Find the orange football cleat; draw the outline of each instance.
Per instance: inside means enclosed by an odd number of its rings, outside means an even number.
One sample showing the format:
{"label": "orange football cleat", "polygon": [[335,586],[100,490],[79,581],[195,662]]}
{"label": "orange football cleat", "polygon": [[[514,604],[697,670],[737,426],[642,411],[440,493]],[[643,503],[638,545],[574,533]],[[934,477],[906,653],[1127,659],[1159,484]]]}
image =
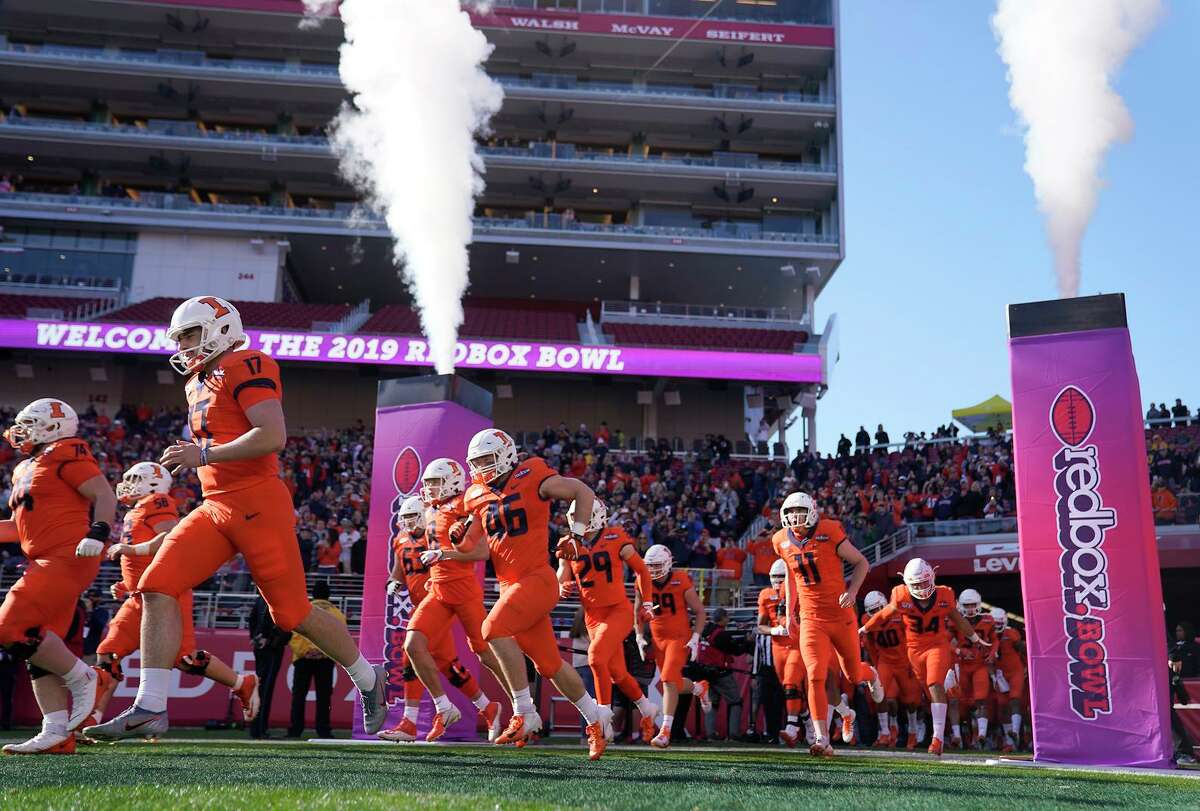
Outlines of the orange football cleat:
{"label": "orange football cleat", "polygon": [[381,739],[396,742],[409,742],[417,740],[417,729],[415,723],[407,718],[403,718],[394,728],[379,731],[376,736]]}
{"label": "orange football cleat", "polygon": [[780,739],[790,748],[796,748],[800,738],[799,730],[791,731],[795,728],[789,726],[789,727],[781,731],[779,735]]}
{"label": "orange football cleat", "polygon": [[665,749],[669,748],[671,740],[671,728],[664,726],[649,742],[652,747],[658,749]]}
{"label": "orange football cleat", "polygon": [[452,725],[461,719],[461,713],[456,707],[452,706],[448,711],[435,714],[432,726],[425,740],[428,742],[433,742],[441,738],[445,733],[448,727]]}
{"label": "orange football cleat", "polygon": [[243,674],[243,682],[241,687],[234,693],[241,703],[244,722],[250,723],[257,717],[260,705],[260,698],[258,690],[258,677],[253,674]]}
{"label": "orange football cleat", "polygon": [[586,730],[586,734],[589,745],[589,760],[594,761],[600,759],[607,747],[607,737],[600,720],[587,725]]}
{"label": "orange football cleat", "polygon": [[834,757],[834,750],[828,741],[822,740],[811,745],[809,750],[812,755],[821,757],[830,758]]}
{"label": "orange football cleat", "polygon": [[937,738],[933,738],[928,748],[928,753],[937,757],[941,757],[943,753],[943,741]]}
{"label": "orange football cleat", "polygon": [[640,720],[640,724],[641,740],[648,744],[656,734],[657,730],[654,718],[647,716],[642,716]]}
{"label": "orange football cleat", "polygon": [[905,748],[909,751],[914,751],[918,744],[918,738],[915,732],[909,732]]}
{"label": "orange football cleat", "polygon": [[484,723],[487,730],[488,742],[494,742],[502,731],[501,720],[501,706],[498,702],[492,701],[483,709],[479,711],[479,717]]}
{"label": "orange football cleat", "polygon": [[43,731],[29,740],[18,744],[10,744],[3,747],[2,751],[4,755],[67,755],[76,753],[76,737],[74,733],[69,733],[65,735],[50,733]]}
{"label": "orange football cleat", "polygon": [[514,714],[507,727],[495,740],[496,745],[514,744],[519,748],[523,748],[541,729],[542,725],[540,715],[535,711],[524,714]]}

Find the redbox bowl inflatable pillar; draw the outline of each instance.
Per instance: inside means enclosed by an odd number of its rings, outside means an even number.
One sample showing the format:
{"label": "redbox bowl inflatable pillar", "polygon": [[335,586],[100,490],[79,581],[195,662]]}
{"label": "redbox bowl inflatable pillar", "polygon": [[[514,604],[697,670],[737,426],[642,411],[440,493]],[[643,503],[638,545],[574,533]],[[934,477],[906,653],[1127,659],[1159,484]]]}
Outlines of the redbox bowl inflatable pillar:
{"label": "redbox bowl inflatable pillar", "polygon": [[[406,594],[389,597],[385,588],[394,557],[390,542],[396,530],[396,514],[405,498],[418,493],[424,466],[437,457],[450,457],[464,464],[468,444],[474,433],[491,426],[492,394],[465,380],[450,374],[381,381],[378,388],[366,565],[359,648],[371,663],[383,663],[389,672],[388,698],[395,703],[385,728],[398,724],[403,714],[401,655],[406,628],[414,607]],[[477,740],[477,709],[457,690],[444,683],[447,694],[462,711],[462,719],[448,730],[445,740]],[[470,651],[460,625],[453,624],[459,658],[478,678],[479,662]],[[417,726],[421,737],[429,730],[433,715],[432,702],[425,696]],[[365,737],[360,713],[355,713],[354,737]]]}
{"label": "redbox bowl inflatable pillar", "polygon": [[1021,578],[1026,619],[1035,761],[1167,768],[1172,766],[1165,628],[1158,556],[1151,507],[1140,392],[1127,326],[1123,294],[1011,305],[1008,311]]}

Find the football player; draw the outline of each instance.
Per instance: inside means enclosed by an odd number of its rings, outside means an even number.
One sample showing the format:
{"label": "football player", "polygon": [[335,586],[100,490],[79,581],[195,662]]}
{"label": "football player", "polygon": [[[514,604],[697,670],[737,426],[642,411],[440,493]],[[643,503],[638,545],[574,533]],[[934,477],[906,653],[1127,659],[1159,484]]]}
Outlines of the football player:
{"label": "football player", "polygon": [[[813,720],[815,741],[810,748],[811,754],[827,757],[833,756],[828,730],[830,714],[827,698],[827,678],[834,655],[842,672],[851,683],[864,682],[869,684],[873,700],[880,704],[884,698],[883,687],[874,668],[862,662],[860,643],[856,630],[857,620],[854,611],[858,591],[869,570],[868,562],[849,541],[841,522],[820,518],[815,501],[807,493],[795,492],[786,497],[780,511],[781,529],[775,533],[772,542],[776,552],[786,563],[791,576],[784,581],[788,603],[794,592],[798,597],[801,619],[799,633],[800,648],[807,672],[809,708]],[[845,563],[854,567],[851,582],[846,583],[843,571]],[[851,714],[844,717],[844,739],[847,724],[853,739],[853,718]]]}
{"label": "football player", "polygon": [[[792,623],[790,629],[788,621],[789,606],[785,603],[786,591],[787,565],[781,558],[773,562],[769,574],[770,585],[760,591],[758,598],[758,633],[772,636],[771,643],[773,664],[783,689],[786,706],[786,727],[780,733],[781,740],[793,749],[801,738],[801,716],[805,711],[805,699],[803,691],[805,676],[804,664],[800,653],[798,633],[799,623]],[[795,604],[790,609],[794,614]]]}
{"label": "football player", "polygon": [[968,588],[959,595],[959,611],[977,636],[984,641],[982,645],[976,645],[970,639],[955,635],[958,644],[959,674],[962,705],[971,708],[975,716],[975,749],[985,748],[989,723],[988,710],[996,650],[994,623],[990,615],[981,612],[982,597],[976,589]]}
{"label": "football player", "polygon": [[868,634],[881,627],[894,616],[900,615],[906,623],[906,638],[909,662],[919,682],[926,687],[930,697],[933,730],[928,753],[939,757],[943,752],[947,713],[946,677],[954,663],[948,631],[949,624],[957,628],[962,637],[978,645],[985,644],[956,609],[954,590],[936,584],[934,568],[923,559],[913,558],[906,564],[903,574],[904,583],[893,588],[889,603],[871,617],[860,630]]}
{"label": "football player", "polygon": [[[681,692],[690,692],[698,698],[704,711],[711,710],[707,681],[693,682],[681,675],[685,664],[698,656],[700,635],[706,621],[706,612],[686,571],[673,569],[673,559],[669,549],[662,545],[653,545],[647,550],[645,561],[650,580],[650,593],[643,593],[639,583],[637,591],[640,606],[637,638],[639,650],[644,658],[646,645],[643,623],[649,623],[652,636],[653,654],[659,671],[663,697],[663,715],[660,732],[649,741],[651,746],[662,749],[669,748],[675,712]],[[689,622],[689,610],[693,616]]]}
{"label": "football player", "polygon": [[[419,560],[429,571],[427,593],[417,606],[410,620],[405,641],[405,651],[416,674],[434,700],[436,713],[426,741],[437,741],[461,716],[460,710],[445,696],[434,651],[441,650],[443,661],[454,649],[451,624],[456,618],[464,630],[471,649],[503,685],[503,675],[498,662],[482,635],[482,625],[486,614],[482,584],[478,576],[476,562],[444,559],[443,550],[456,549],[463,551],[484,543],[482,529],[474,524],[457,545],[450,536],[451,528],[466,518],[463,500],[465,473],[460,463],[450,458],[438,458],[429,463],[422,474],[422,501],[425,511],[423,526],[426,547]],[[500,705],[487,698],[472,677],[470,685],[464,685],[489,731],[489,740],[494,741],[499,732]]]}
{"label": "football player", "polygon": [[[98,697],[96,710],[88,721],[91,726],[99,724],[119,681],[124,680],[120,662],[139,648],[143,598],[137,592],[138,581],[160,547],[166,535],[178,522],[178,507],[170,495],[171,477],[165,468],[155,462],[138,462],[126,471],[115,489],[118,500],[126,509],[120,542],[109,547],[107,558],[120,561],[122,576],[110,589],[113,600],[124,601],[109,624],[107,634],[96,649],[98,666],[112,675],[108,688]],[[182,643],[174,666],[183,672],[204,677],[230,688],[241,704],[244,722],[251,723],[257,715],[260,702],[255,674],[237,674],[216,656],[198,648],[193,625],[192,595],[190,589],[179,596],[182,627]]]}
{"label": "football player", "polygon": [[550,511],[553,500],[575,502],[575,518],[568,537],[559,542],[559,555],[569,561],[579,549],[591,515],[594,493],[582,481],[557,475],[540,457],[519,461],[512,437],[500,429],[478,431],[467,448],[467,463],[473,479],[464,501],[470,519],[452,530],[451,541],[459,542],[469,530],[468,524],[482,526],[488,544],[477,544],[469,551],[442,548],[446,560],[482,560],[491,557],[501,593],[483,623],[482,633],[499,662],[514,702],[514,715],[495,743],[523,745],[541,729],[541,719],[532,702],[525,664],[526,655],[534,664],[536,670],[574,704],[585,720],[590,760],[600,759],[611,736],[611,709],[599,705],[586,691],[579,673],[563,664],[549,615],[559,599],[558,579],[548,560]]}
{"label": "football player", "polygon": [[[880,675],[885,691],[885,702],[878,713],[880,733],[875,745],[880,748],[897,746],[898,740],[898,706],[903,705],[908,717],[906,749],[913,751],[917,744],[917,714],[921,699],[921,689],[911,669],[908,658],[904,619],[895,615],[880,627],[866,635],[867,648],[871,659]],[[866,613],[862,620],[864,624],[887,605],[888,601],[884,594],[873,590],[865,597],[864,604]]]}
{"label": "football player", "polygon": [[1026,668],[1024,660],[1026,649],[1019,630],[1009,626],[1007,611],[998,607],[992,607],[991,614],[997,632],[998,650],[998,664],[995,671],[995,686],[1007,724],[1004,728],[1004,752],[1011,752],[1021,742],[1022,715],[1021,711],[1026,677]]}
{"label": "football player", "polygon": [[381,666],[372,666],[360,653],[345,624],[326,611],[314,611],[308,595],[296,534],[292,496],[279,476],[278,453],[287,442],[279,366],[268,354],[249,349],[239,313],[231,303],[211,295],[185,300],[173,314],[166,336],[179,347],[169,360],[172,367],[187,378],[185,386],[191,441],[179,441],[164,452],[159,461],[172,473],[196,469],[205,501],[171,530],[138,584],[144,603],[141,644],[143,667],[135,704],[109,722],[84,729],[89,738],[113,740],[136,735],[161,735],[167,728],[167,690],[181,641],[180,596],[207,578],[240,551],[279,629],[299,632],[345,669],[360,692],[364,727],[369,734],[377,733],[386,719],[386,674]]}
{"label": "football player", "polygon": [[27,456],[13,469],[10,501],[11,519],[0,521],[0,543],[18,542],[29,564],[0,605],[0,644],[15,661],[25,661],[31,676],[34,695],[43,716],[41,732],[23,743],[3,746],[4,754],[65,754],[75,752],[75,732],[94,710],[98,687],[109,677],[94,670],[70,652],[63,641],[70,628],[79,596],[94,581],[115,515],[116,497],[84,440],[77,438],[78,416],[64,400],[47,398],[34,401],[21,410],[3,436],[21,454]]}
{"label": "football player", "polygon": [[[607,506],[596,498],[581,545],[571,560],[561,560],[557,573],[561,596],[566,599],[578,596],[584,609],[585,626],[589,635],[588,662],[594,677],[596,699],[601,706],[611,706],[613,684],[636,705],[640,714],[642,740],[649,742],[657,732],[656,719],[660,711],[645,695],[625,666],[624,641],[634,627],[634,611],[625,591],[624,566],[635,573],[644,593],[650,593],[650,576],[629,535],[619,526],[607,526]],[[571,503],[565,516],[569,525],[575,521],[575,502]]]}

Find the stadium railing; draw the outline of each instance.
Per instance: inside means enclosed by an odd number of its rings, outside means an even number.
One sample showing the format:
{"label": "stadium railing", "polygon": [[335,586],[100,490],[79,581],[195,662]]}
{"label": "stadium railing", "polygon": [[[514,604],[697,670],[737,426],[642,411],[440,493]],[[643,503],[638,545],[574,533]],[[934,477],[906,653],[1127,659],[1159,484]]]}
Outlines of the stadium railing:
{"label": "stadium railing", "polygon": [[[183,194],[143,193],[140,200],[94,196],[24,192],[0,192],[0,203],[11,202],[20,205],[45,205],[58,210],[78,212],[88,211],[110,218],[115,209],[134,213],[154,211],[187,213],[189,222],[194,215],[210,214],[224,218],[236,217],[257,218],[276,217],[295,220],[297,227],[311,227],[307,221],[320,221],[332,227],[342,227],[360,234],[373,228],[382,236],[387,232],[381,217],[363,209],[335,209],[196,203]],[[792,232],[744,231],[733,237],[716,233],[710,228],[621,225],[575,222],[552,224],[534,224],[525,220],[476,216],[474,220],[475,234],[518,232],[531,235],[557,233],[608,235],[616,237],[647,237],[677,240],[745,241],[813,244],[831,246],[837,245],[837,235],[811,234]],[[250,223],[260,228],[261,223]]]}
{"label": "stadium railing", "polygon": [[[292,81],[298,78],[339,89],[342,85],[337,65],[250,59],[221,59],[209,57],[202,52],[173,50],[132,53],[118,50],[72,46],[5,43],[0,46],[0,61],[92,67],[98,64],[109,64],[126,69],[137,64],[159,69],[171,68],[170,73],[199,77],[214,75],[224,78],[273,79]],[[567,74],[538,75],[528,78],[498,74],[491,77],[506,89],[535,89],[565,95],[630,96],[640,101],[656,97],[667,99],[736,100],[742,108],[746,104],[772,106],[834,106],[834,96],[798,92],[763,90],[745,85],[716,84],[711,89],[672,85],[590,81],[582,82]],[[4,53],[13,55],[5,60]]]}
{"label": "stadium railing", "polygon": [[[818,175],[833,179],[837,171],[837,166],[767,160],[748,154],[736,156],[738,160],[720,155],[704,156],[682,156],[658,155],[636,156],[604,150],[589,149],[566,143],[535,143],[527,147],[477,146],[478,153],[500,166],[507,158],[523,162],[541,162],[585,164],[608,163],[628,171],[655,172],[660,167],[712,170],[724,177],[727,172],[764,174],[773,173]],[[301,156],[311,155],[315,149],[333,156],[326,136],[262,132],[240,129],[202,129],[193,121],[150,120],[145,127],[128,124],[68,120],[9,114],[0,123],[0,129],[27,129],[32,132],[75,132],[118,139],[176,141],[178,149],[214,141],[249,144],[256,150],[265,147],[294,151]]]}
{"label": "stadium railing", "polygon": [[683,325],[698,323],[714,323],[770,329],[808,329],[809,321],[803,312],[788,308],[754,308],[719,305],[684,304],[657,302],[605,300],[601,302],[601,320],[658,323],[677,323]]}
{"label": "stadium railing", "polygon": [[910,522],[907,526],[912,529],[916,537],[935,537],[1009,533],[1017,531],[1017,516],[1003,516],[994,518],[972,519],[962,519],[921,522]]}

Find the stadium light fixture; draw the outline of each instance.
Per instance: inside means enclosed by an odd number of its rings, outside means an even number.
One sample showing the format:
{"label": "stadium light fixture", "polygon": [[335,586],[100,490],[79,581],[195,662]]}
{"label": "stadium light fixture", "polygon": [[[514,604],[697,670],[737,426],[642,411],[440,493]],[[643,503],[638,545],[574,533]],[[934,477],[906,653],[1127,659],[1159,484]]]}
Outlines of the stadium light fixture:
{"label": "stadium light fixture", "polygon": [[505,252],[505,263],[511,265],[519,264],[520,259],[520,253],[516,250],[509,250]]}

